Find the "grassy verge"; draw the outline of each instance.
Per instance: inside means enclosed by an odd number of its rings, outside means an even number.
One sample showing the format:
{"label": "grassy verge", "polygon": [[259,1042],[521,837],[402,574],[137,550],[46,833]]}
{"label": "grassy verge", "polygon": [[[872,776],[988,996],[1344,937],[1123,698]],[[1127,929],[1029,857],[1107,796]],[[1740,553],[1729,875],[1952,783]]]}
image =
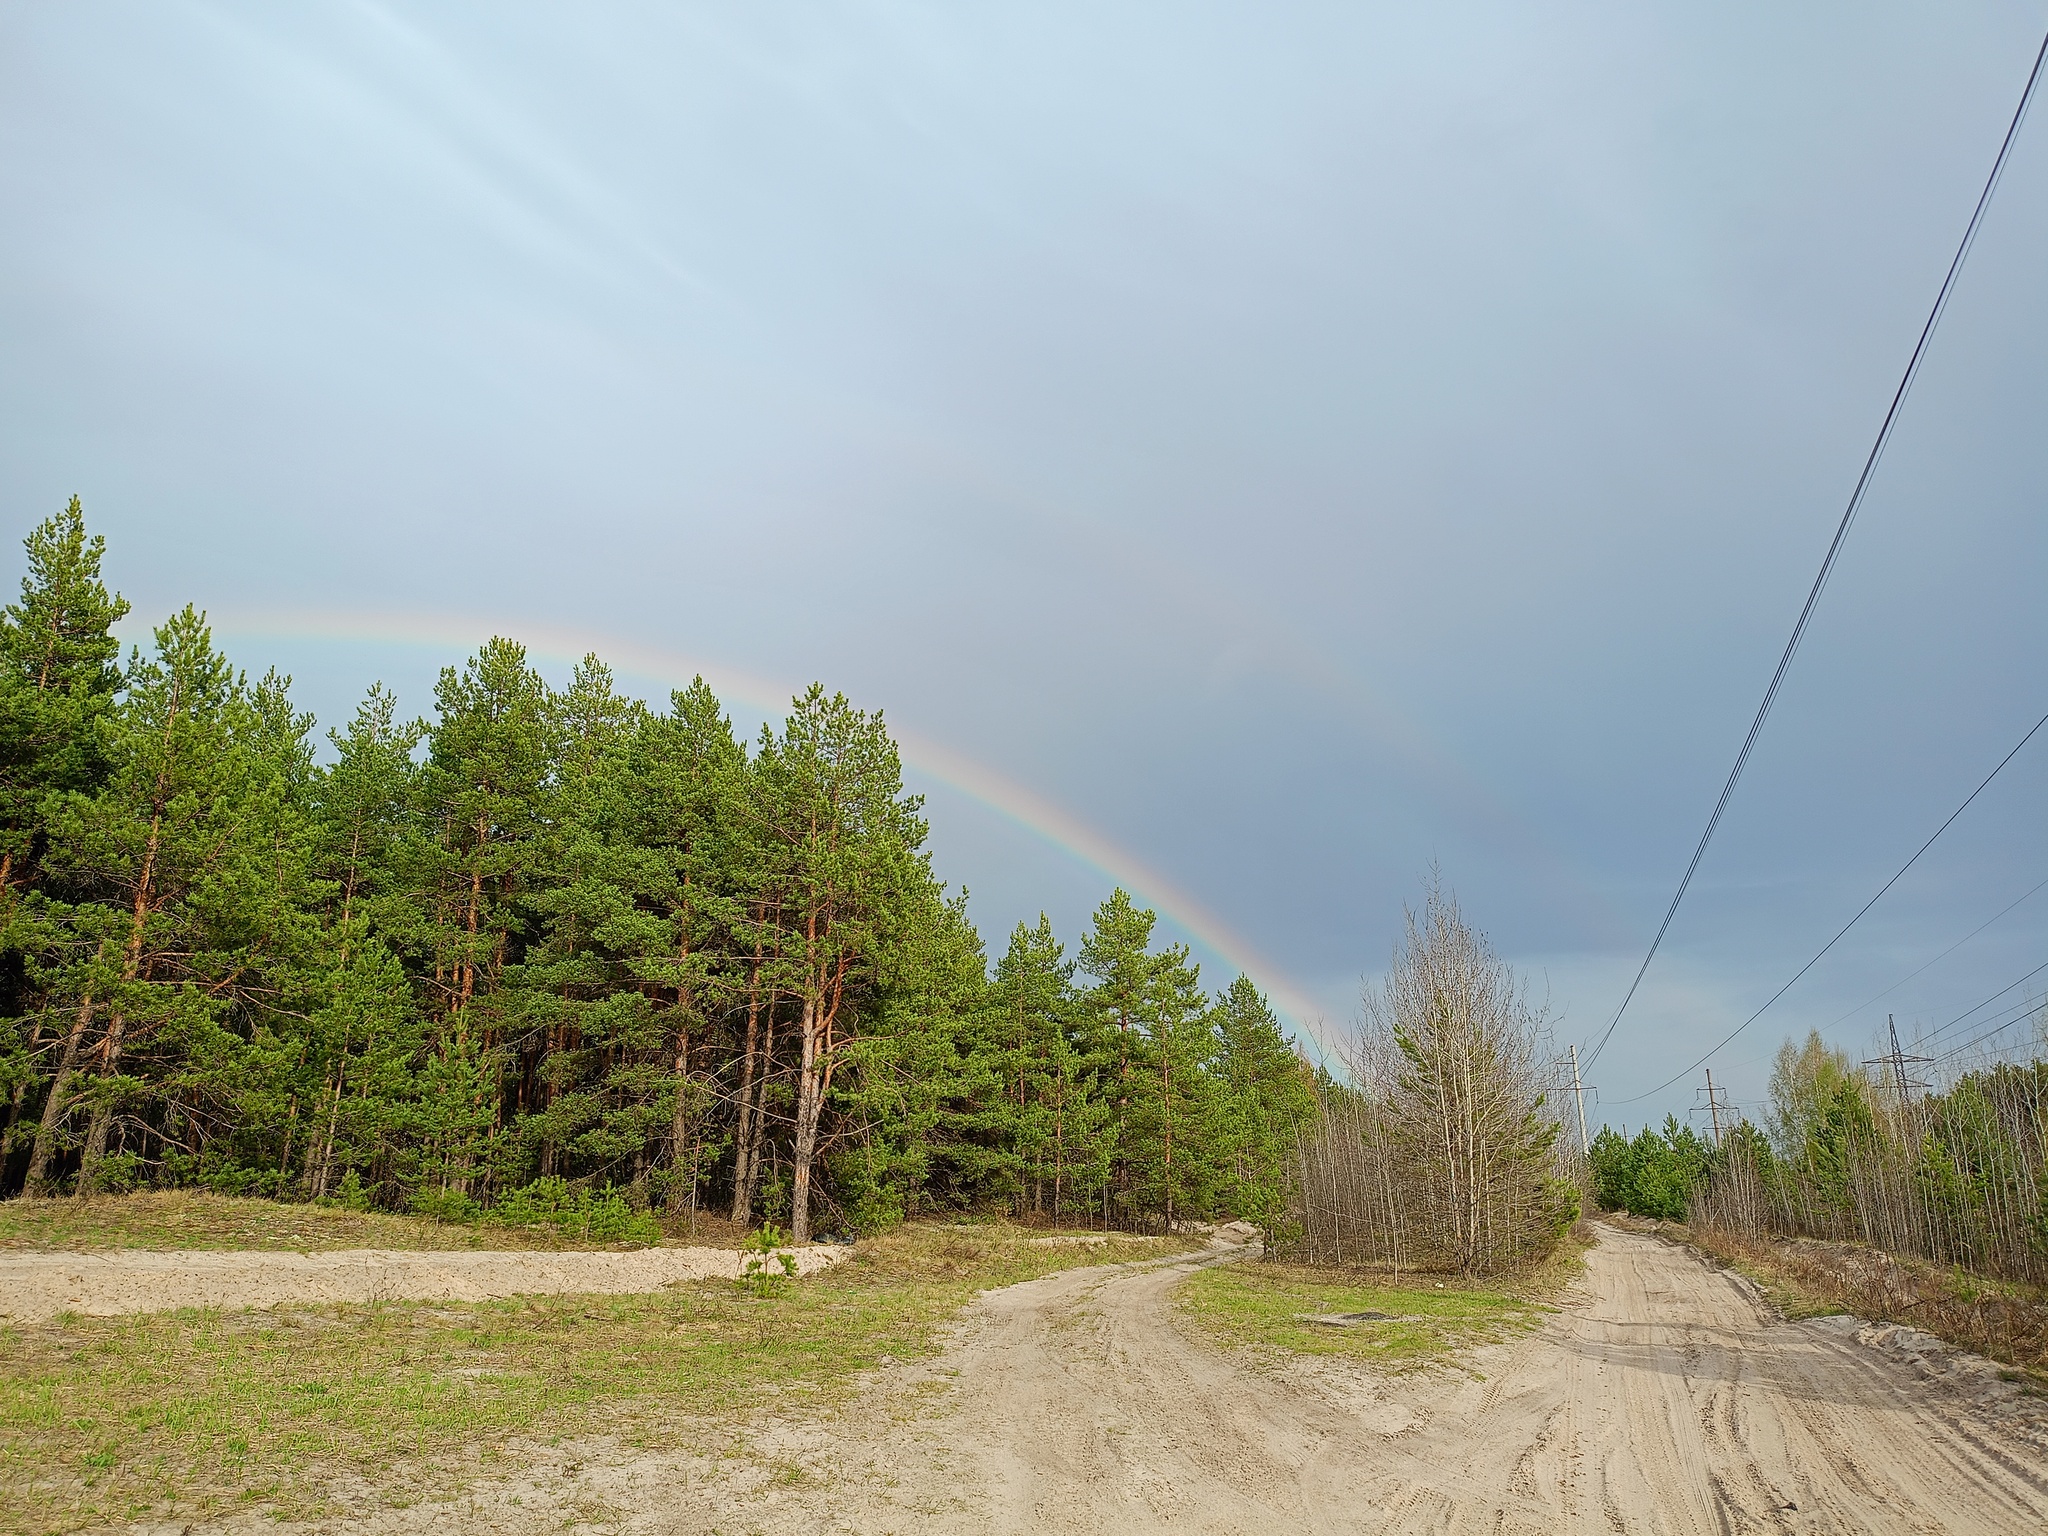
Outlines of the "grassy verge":
{"label": "grassy verge", "polygon": [[[545,1227],[507,1227],[485,1222],[444,1222],[427,1218],[222,1196],[200,1191],[164,1191],[86,1199],[65,1198],[0,1201],[0,1252],[136,1249],[169,1250],[204,1249],[307,1252],[367,1248],[420,1251],[574,1249],[608,1246],[578,1242]],[[735,1247],[745,1233],[708,1214],[694,1221],[661,1219],[664,1241]]]}
{"label": "grassy verge", "polygon": [[2026,1373],[2033,1380],[2048,1384],[2048,1289],[1995,1281],[1962,1269],[1892,1255],[1858,1244],[1800,1239],[1754,1237],[1708,1228],[1608,1217],[1620,1224],[1674,1238],[1753,1280],[1781,1313],[1792,1320],[1839,1314],[1911,1326]]}
{"label": "grassy verge", "polygon": [[767,1405],[831,1402],[865,1369],[930,1353],[940,1327],[976,1291],[1068,1267],[1174,1252],[1161,1241],[1117,1240],[1098,1246],[1036,1244],[1043,1233],[992,1223],[973,1227],[916,1225],[859,1246],[850,1261],[763,1300],[724,1282],[689,1283],[649,1297],[533,1297],[480,1304],[390,1303],[230,1313],[193,1311],[0,1329],[0,1529],[41,1534],[121,1521],[188,1519],[253,1507],[285,1519],[332,1512],[328,1486],[339,1474],[360,1478],[374,1500],[394,1504],[453,1491],[517,1440],[603,1433],[640,1446],[703,1445]]}
{"label": "grassy verge", "polygon": [[[1192,1276],[1178,1291],[1183,1317],[1219,1344],[1272,1358],[1295,1354],[1343,1357],[1398,1371],[1438,1363],[1471,1346],[1498,1341],[1535,1327],[1552,1308],[1544,1301],[1579,1271],[1585,1245],[1574,1239],[1533,1270],[1487,1286],[1470,1285],[1445,1276],[1404,1276],[1399,1279],[1371,1270],[1347,1270],[1274,1262],[1243,1263],[1211,1267]],[[1313,1317],[1360,1313],[1382,1314],[1340,1326],[1308,1321]]]}

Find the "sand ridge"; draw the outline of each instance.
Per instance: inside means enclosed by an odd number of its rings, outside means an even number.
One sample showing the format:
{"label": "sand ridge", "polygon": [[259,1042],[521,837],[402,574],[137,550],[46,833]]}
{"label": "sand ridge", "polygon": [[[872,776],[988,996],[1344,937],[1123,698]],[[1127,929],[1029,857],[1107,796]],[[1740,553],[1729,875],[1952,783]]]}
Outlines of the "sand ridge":
{"label": "sand ridge", "polygon": [[[22,1323],[60,1315],[107,1316],[181,1308],[265,1308],[284,1304],[427,1300],[474,1301],[522,1295],[648,1293],[678,1281],[741,1276],[744,1254],[705,1246],[595,1252],[342,1250],[310,1253],[188,1250],[76,1252],[0,1255],[0,1318]],[[800,1274],[815,1273],[852,1253],[850,1246],[816,1245],[793,1250]]]}

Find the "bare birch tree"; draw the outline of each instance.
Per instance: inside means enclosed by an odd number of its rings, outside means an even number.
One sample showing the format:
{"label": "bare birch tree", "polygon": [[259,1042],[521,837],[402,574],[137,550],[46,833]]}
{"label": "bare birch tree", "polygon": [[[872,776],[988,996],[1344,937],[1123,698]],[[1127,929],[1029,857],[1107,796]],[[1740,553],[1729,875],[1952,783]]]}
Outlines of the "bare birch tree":
{"label": "bare birch tree", "polygon": [[1511,969],[1465,920],[1453,895],[1432,877],[1421,913],[1408,912],[1403,939],[1382,982],[1365,990],[1361,1030],[1344,1054],[1351,1084],[1302,1153],[1303,1228],[1310,1259],[1446,1268],[1465,1276],[1497,1272],[1538,1254],[1567,1226],[1576,1209],[1559,1157],[1559,1124],[1548,1093],[1556,1068],[1545,1046],[1545,1019]]}

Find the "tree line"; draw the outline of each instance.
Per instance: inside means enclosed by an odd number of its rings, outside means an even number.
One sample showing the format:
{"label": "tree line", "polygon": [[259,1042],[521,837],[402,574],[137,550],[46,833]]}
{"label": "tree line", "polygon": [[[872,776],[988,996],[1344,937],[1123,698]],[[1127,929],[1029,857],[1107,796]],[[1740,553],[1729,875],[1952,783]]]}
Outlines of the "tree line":
{"label": "tree line", "polygon": [[980,1207],[1132,1227],[1221,1214],[1272,1222],[1287,1204],[1289,1163],[1318,1107],[1313,1076],[1248,978],[1208,995],[1186,947],[1158,942],[1155,915],[1116,890],[1071,951],[1043,918],[1017,927],[993,966],[958,894],[933,874],[927,826],[882,717],[814,685],[748,744],[700,677],[657,709],[623,695],[595,655],[557,689],[504,637],[439,675],[430,719],[410,720],[380,684],[319,752],[313,722],[274,670],[253,682],[216,647],[204,615],[187,606],[124,657],[112,630],[130,610],[101,576],[105,550],[76,501],[28,535],[20,600],[0,613],[0,1192],[46,1197],[177,1185],[460,1216],[559,1187],[618,1190],[638,1209],[785,1223],[794,1233],[872,1231],[920,1210]]}
{"label": "tree line", "polygon": [[1665,1219],[1688,1220],[1748,1237],[1789,1236],[1851,1241],[2012,1281],[2048,1282],[2048,1061],[1998,1062],[1963,1071],[1938,1092],[1918,1093],[1893,1077],[1878,1076],[1811,1032],[1803,1042],[1785,1041],[1775,1060],[1765,1125],[1743,1118],[1713,1141],[1671,1117],[1661,1131],[1647,1127],[1631,1140],[1606,1127],[1591,1147],[1594,1192],[1603,1205]]}

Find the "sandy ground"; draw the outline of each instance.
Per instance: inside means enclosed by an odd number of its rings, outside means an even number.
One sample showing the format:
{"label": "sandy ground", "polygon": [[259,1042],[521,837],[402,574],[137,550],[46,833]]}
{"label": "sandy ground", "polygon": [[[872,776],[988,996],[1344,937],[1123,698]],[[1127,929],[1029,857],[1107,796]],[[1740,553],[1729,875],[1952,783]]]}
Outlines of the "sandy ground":
{"label": "sandy ground", "polygon": [[[1604,1229],[1585,1276],[1542,1330],[1468,1357],[1461,1369],[1387,1378],[1325,1360],[1260,1371],[1190,1339],[1173,1316],[1170,1291],[1193,1267],[1187,1259],[1070,1271],[983,1297],[938,1365],[893,1371],[846,1412],[820,1420],[767,1422],[721,1456],[649,1455],[602,1444],[529,1449],[518,1477],[477,1487],[461,1500],[322,1522],[321,1529],[386,1532],[588,1529],[640,1532],[1140,1532],[1869,1532],[2039,1533],[2048,1529],[2048,1413],[1984,1364],[1910,1332],[1840,1321],[1776,1322],[1744,1283],[1652,1238]],[[270,1521],[246,1515],[235,1524],[274,1531]]]}
{"label": "sandy ground", "polygon": [[[98,1317],[185,1307],[267,1307],[289,1302],[364,1302],[384,1300],[475,1300],[529,1294],[646,1293],[682,1279],[739,1277],[744,1255],[730,1250],[690,1247],[614,1252],[439,1251],[347,1250],[305,1254],[292,1252],[126,1251],[0,1255],[0,1319],[36,1321],[66,1312]],[[834,1245],[795,1249],[800,1274],[826,1267],[852,1250]]]}

